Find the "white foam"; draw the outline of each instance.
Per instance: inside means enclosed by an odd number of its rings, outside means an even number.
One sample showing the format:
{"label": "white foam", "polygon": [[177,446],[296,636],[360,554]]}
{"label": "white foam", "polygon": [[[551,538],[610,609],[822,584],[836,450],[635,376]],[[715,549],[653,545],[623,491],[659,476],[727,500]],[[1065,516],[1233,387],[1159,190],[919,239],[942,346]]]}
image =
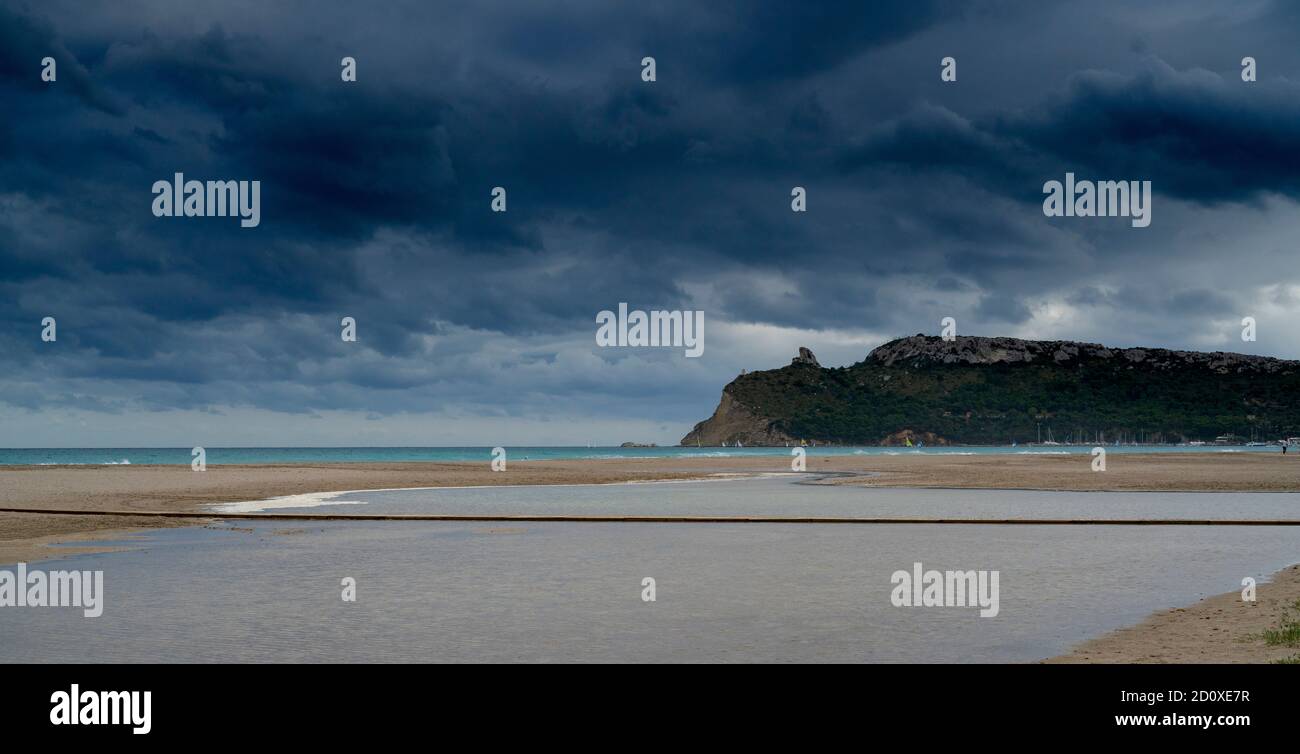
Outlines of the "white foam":
{"label": "white foam", "polygon": [[263,512],[274,509],[306,508],[319,507],[323,505],[365,505],[367,501],[349,500],[339,500],[333,499],[350,491],[338,491],[336,492],[318,492],[276,497],[265,500],[215,504],[208,507],[213,513],[227,513],[231,514],[242,513]]}
{"label": "white foam", "polygon": [[659,458],[661,456],[638,456],[609,454],[601,454],[597,455],[582,456],[579,460],[623,460],[627,459],[634,460]]}
{"label": "white foam", "polygon": [[97,463],[75,462],[39,462],[33,465],[42,466],[85,466],[108,465],[132,465],[128,458],[120,461],[108,461]]}
{"label": "white foam", "polygon": [[327,505],[364,505],[369,503],[363,500],[339,500],[335,498],[342,495],[419,490],[448,490],[524,488],[537,487],[574,487],[679,484],[732,481],[787,475],[791,472],[716,472],[704,477],[685,479],[645,480],[599,483],[509,485],[481,485],[391,488],[306,493],[269,498],[265,500],[210,504],[206,509],[215,514],[233,514],[263,512],[274,509],[305,508],[319,507]]}

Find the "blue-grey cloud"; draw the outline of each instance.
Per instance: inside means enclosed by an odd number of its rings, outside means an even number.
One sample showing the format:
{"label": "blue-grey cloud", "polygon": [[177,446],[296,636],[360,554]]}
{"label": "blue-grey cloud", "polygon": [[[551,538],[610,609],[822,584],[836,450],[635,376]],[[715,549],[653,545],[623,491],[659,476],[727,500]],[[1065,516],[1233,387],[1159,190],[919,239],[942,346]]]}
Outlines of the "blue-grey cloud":
{"label": "blue-grey cloud", "polygon": [[[1199,6],[1159,1],[1139,20],[1119,1],[1092,4],[999,2],[574,4],[544,10],[531,3],[400,4],[359,17],[342,3],[286,3],[251,13],[144,1],[94,8],[3,1],[0,19],[0,171],[0,401],[32,411],[260,410],[301,414],[339,409],[380,417],[453,410],[488,416],[550,413],[688,422],[708,413],[719,387],[769,347],[743,329],[718,337],[700,362],[593,347],[594,313],[625,301],[639,308],[705,308],[711,325],[759,328],[789,351],[830,331],[880,335],[933,330],[942,316],[957,316],[964,332],[1035,334],[1193,348],[1245,308],[1299,309],[1285,255],[1299,197],[1300,59],[1278,27],[1296,12],[1285,2],[1206,15]],[[1150,229],[1043,218],[1041,184],[1066,172],[1154,182],[1158,202]],[[149,187],[179,171],[194,179],[260,179],[263,223],[247,230],[230,218],[153,218]],[[1221,35],[1242,41],[1262,64],[1259,82],[1240,82],[1235,59],[1208,58]],[[1261,347],[1296,357],[1300,346],[1264,327]],[[938,82],[940,57],[959,56],[959,82]],[[359,82],[339,81],[340,56],[359,57]],[[357,318],[361,343],[339,342],[340,317]],[[58,345],[39,341],[39,320],[59,317]],[[59,82],[39,81],[41,57],[59,59]],[[808,189],[809,212],[789,211],[791,186]],[[490,212],[490,189],[507,187],[509,212]],[[640,81],[642,56],[656,56],[659,81]],[[1024,47],[1007,41],[1041,29]]]}

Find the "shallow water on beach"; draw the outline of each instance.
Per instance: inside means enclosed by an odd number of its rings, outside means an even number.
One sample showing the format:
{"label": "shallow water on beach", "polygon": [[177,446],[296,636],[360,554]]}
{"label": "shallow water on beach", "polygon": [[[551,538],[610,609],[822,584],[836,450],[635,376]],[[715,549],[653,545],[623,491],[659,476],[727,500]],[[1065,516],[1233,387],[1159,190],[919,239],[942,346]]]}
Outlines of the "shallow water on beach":
{"label": "shallow water on beach", "polygon": [[[38,569],[103,569],[107,604],[102,617],[89,619],[73,608],[0,608],[0,662],[568,661],[1028,662],[1061,653],[1080,641],[1138,621],[1154,610],[1187,605],[1202,597],[1240,589],[1242,577],[1262,578],[1300,559],[1300,527],[698,524],[374,522],[279,522],[151,531],[132,550],[37,563]],[[1294,515],[1298,496],[1289,494],[1017,493],[986,491],[841,489],[778,478],[731,482],[365,493],[366,505],[338,507],[342,513],[383,508],[530,512],[747,512],[867,515],[1057,515],[1221,517]],[[920,561],[926,569],[999,570],[1000,613],[983,619],[974,607],[894,607],[891,575]],[[357,579],[357,602],[340,600],[342,578]],[[644,577],[656,578],[656,602],[641,601]]]}
{"label": "shallow water on beach", "polygon": [[1143,518],[1242,519],[1300,519],[1300,493],[1130,492],[1054,492],[1023,490],[975,490],[886,488],[808,483],[830,478],[819,474],[778,474],[757,478],[722,477],[717,481],[547,486],[441,488],[311,494],[240,504],[212,506],[213,510],[231,513],[265,511],[348,514],[585,515],[752,515],[905,518],[917,517],[1138,519]]}

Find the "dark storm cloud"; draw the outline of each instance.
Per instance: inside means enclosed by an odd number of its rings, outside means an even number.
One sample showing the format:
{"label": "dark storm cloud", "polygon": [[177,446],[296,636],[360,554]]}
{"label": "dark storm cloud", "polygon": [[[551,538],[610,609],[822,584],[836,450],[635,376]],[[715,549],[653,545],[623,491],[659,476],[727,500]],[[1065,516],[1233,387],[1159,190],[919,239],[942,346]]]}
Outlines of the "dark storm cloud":
{"label": "dark storm cloud", "polygon": [[[0,134],[0,355],[23,382],[9,402],[36,406],[32,385],[55,385],[43,400],[85,407],[135,399],[152,408],[249,404],[294,412],[345,407],[380,414],[466,403],[498,410],[580,394],[588,407],[679,399],[653,359],[644,385],[621,371],[615,384],[591,370],[617,367],[626,354],[603,351],[587,362],[595,313],[624,301],[641,308],[708,308],[710,323],[914,333],[951,314],[993,333],[1031,321],[1033,299],[1051,294],[1075,306],[1182,317],[1229,314],[1247,283],[1188,273],[1186,233],[1214,225],[1172,227],[1164,204],[1140,238],[1113,225],[1048,223],[1039,210],[1042,182],[1070,170],[1095,177],[1151,179],[1158,195],[1212,206],[1298,196],[1300,94],[1267,19],[1293,12],[1282,3],[1233,23],[1233,34],[1262,41],[1248,52],[1270,62],[1258,84],[1244,85],[1223,65],[1160,62],[1174,28],[1191,50],[1215,40],[1216,23],[1175,4],[1157,3],[1128,59],[1091,57],[1066,42],[1124,28],[1123,4],[1098,3],[1090,27],[1071,4],[925,1],[905,3],[580,3],[546,11],[533,3],[409,5],[359,13],[342,4],[276,5],[254,14],[141,3],[71,12],[59,4],[0,6],[0,97],[8,115]],[[149,187],[177,172],[190,178],[262,180],[262,224],[245,230],[233,218],[153,218]],[[1070,75],[1033,77],[1039,48],[1005,43],[1039,25]],[[703,386],[693,400],[704,406],[742,363],[672,378]],[[951,38],[962,40],[961,76],[952,89],[936,80]],[[59,351],[39,343],[36,324],[50,312],[60,316]],[[337,339],[342,315],[358,319],[363,346],[351,348]],[[359,82],[339,81],[339,56],[359,57]],[[59,58],[58,84],[39,82],[43,56]],[[808,188],[809,213],[788,211],[794,185]],[[508,188],[509,212],[489,211],[492,187]],[[641,83],[639,62],[655,54],[659,81]]]}
{"label": "dark storm cloud", "polygon": [[1300,85],[1282,81],[1262,81],[1250,86],[1204,71],[1177,72],[1157,62],[1152,70],[1130,77],[1092,70],[1074,77],[1066,92],[1036,111],[1004,122],[1001,131],[1067,163],[1105,176],[1139,176],[1157,183],[1162,193],[1203,202],[1244,200],[1268,191],[1300,197],[1300,97]]}
{"label": "dark storm cloud", "polygon": [[909,2],[865,3],[791,3],[780,0],[730,0],[708,3],[675,2],[646,4],[606,3],[570,4],[570,14],[559,15],[544,7],[527,2],[493,14],[487,33],[513,56],[547,65],[559,63],[582,64],[637,47],[662,55],[665,76],[703,77],[718,87],[767,86],[824,72],[862,53],[898,41],[959,14],[964,4],[947,0],[913,0]]}
{"label": "dark storm cloud", "polygon": [[984,321],[1018,324],[1026,320],[1031,316],[1031,312],[1021,303],[1012,299],[998,296],[984,296],[975,309],[976,315]]}
{"label": "dark storm cloud", "polygon": [[0,81],[29,95],[34,95],[47,88],[39,77],[44,57],[55,58],[58,79],[68,85],[67,90],[88,106],[120,116],[121,110],[104,91],[94,84],[87,70],[58,38],[51,23],[10,8],[0,7]]}
{"label": "dark storm cloud", "polygon": [[927,103],[877,129],[859,144],[846,150],[839,162],[847,170],[877,165],[896,165],[908,169],[926,168],[955,169],[976,167],[986,170],[1004,167],[1010,146],[966,119],[943,107]]}
{"label": "dark storm cloud", "polygon": [[971,172],[1009,192],[1016,188],[1029,188],[1026,199],[1042,200],[1036,185],[1026,179],[1033,175],[1059,179],[1064,170],[1076,171],[1081,179],[1093,175],[1118,179],[1130,176],[1153,181],[1160,193],[1201,202],[1239,201],[1270,192],[1300,197],[1300,143],[1300,86],[1284,81],[1265,81],[1249,86],[1204,70],[1176,71],[1154,59],[1149,70],[1131,75],[1092,70],[1073,75],[1063,92],[1049,96],[1031,110],[974,123],[940,106],[925,104],[884,125],[844,153],[840,162],[847,170],[888,165],[945,172]]}
{"label": "dark storm cloud", "polygon": [[716,60],[715,69],[723,82],[809,76],[831,68],[856,54],[897,40],[950,17],[960,7],[957,3],[928,0],[900,3],[795,4],[775,0],[766,0],[758,3],[736,2],[712,4],[715,31],[700,42],[698,55]]}

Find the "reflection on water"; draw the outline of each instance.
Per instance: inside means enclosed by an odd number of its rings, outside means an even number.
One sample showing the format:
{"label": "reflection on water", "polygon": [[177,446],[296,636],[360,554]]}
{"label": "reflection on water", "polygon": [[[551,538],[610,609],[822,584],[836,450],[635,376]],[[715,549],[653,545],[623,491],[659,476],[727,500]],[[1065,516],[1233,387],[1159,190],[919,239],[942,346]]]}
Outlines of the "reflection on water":
{"label": "reflection on water", "polygon": [[[1098,527],[749,525],[528,523],[508,526],[429,522],[339,522],[305,525],[239,522],[238,526],[160,530],[149,534],[141,550],[44,562],[38,567],[105,570],[105,615],[87,620],[75,609],[0,608],[0,662],[566,661],[1027,661],[1057,654],[1081,640],[1139,620],[1151,611],[1238,588],[1243,576],[1262,577],[1299,559],[1300,528]],[[919,561],[934,569],[999,569],[1002,609],[998,618],[980,618],[974,608],[895,608],[889,601],[891,573]],[[657,580],[657,602],[641,601],[641,580],[648,576]],[[356,578],[358,602],[342,602],[340,580]]]}

